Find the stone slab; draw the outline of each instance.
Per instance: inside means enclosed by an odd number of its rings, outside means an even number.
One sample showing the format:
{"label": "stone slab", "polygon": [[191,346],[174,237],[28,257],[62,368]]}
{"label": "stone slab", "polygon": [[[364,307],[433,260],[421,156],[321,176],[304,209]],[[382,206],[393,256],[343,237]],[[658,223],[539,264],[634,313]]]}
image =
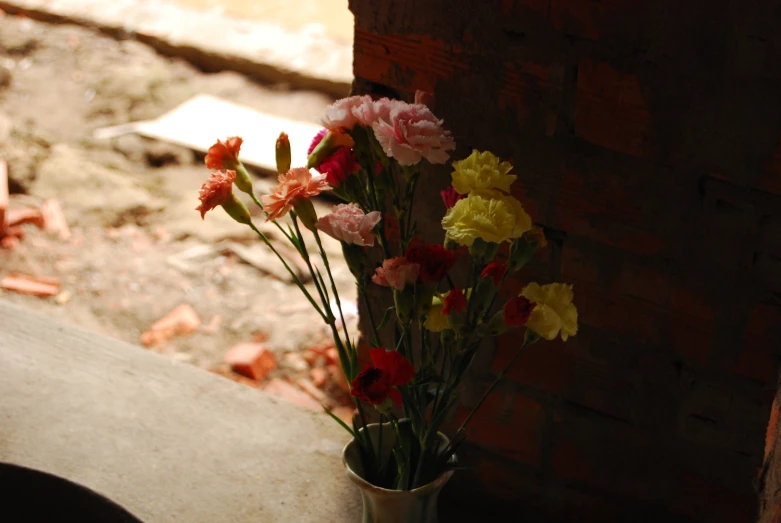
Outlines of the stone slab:
{"label": "stone slab", "polygon": [[236,522],[348,522],[360,520],[360,498],[341,467],[340,456],[348,437],[330,418],[280,401],[260,391],[242,386],[189,365],[176,363],[143,349],[53,321],[0,300],[0,460],[49,472],[87,486],[118,503],[147,523],[181,521],[192,523]]}
{"label": "stone slab", "polygon": [[208,11],[189,8],[168,1],[154,0],[0,0],[0,9],[10,14],[23,14],[32,18],[50,22],[69,23],[96,27],[105,32],[124,37],[133,37],[154,47],[164,54],[183,57],[206,71],[234,70],[264,82],[287,83],[297,88],[318,90],[337,96],[347,96],[352,80],[352,44],[306,28],[292,29],[273,22],[241,19]]}

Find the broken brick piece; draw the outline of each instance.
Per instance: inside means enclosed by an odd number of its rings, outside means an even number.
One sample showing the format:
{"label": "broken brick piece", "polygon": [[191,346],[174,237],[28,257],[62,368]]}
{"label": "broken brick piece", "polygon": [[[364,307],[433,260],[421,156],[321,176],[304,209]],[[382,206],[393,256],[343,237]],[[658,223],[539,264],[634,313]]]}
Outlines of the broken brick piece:
{"label": "broken brick piece", "polygon": [[60,284],[59,279],[48,277],[37,277],[29,275],[16,274],[5,276],[0,282],[0,287],[4,290],[21,294],[40,297],[49,297],[56,296],[60,290]]}
{"label": "broken brick piece", "polygon": [[4,159],[0,159],[0,232],[4,231],[6,226],[6,213],[9,201],[9,188],[7,170],[7,164]]}
{"label": "broken brick piece", "polygon": [[195,310],[188,304],[181,304],[155,323],[141,335],[141,343],[147,347],[153,347],[160,346],[170,339],[177,336],[186,336],[196,331],[200,326],[201,322]]}
{"label": "broken brick piece", "polygon": [[257,343],[241,343],[232,347],[226,354],[224,358],[225,362],[230,365],[234,372],[255,380],[260,381],[264,380],[271,371],[277,368],[277,363],[276,358],[273,353],[266,348],[263,344]]}
{"label": "broken brick piece", "polygon": [[5,235],[5,236],[0,237],[0,246],[6,249],[10,250],[14,249],[19,245],[20,241],[18,237],[14,236]]}
{"label": "broken brick piece", "polygon": [[44,226],[44,219],[40,210],[36,209],[31,209],[7,209],[6,213],[5,222],[7,227],[11,227],[29,223],[41,228]]}
{"label": "broken brick piece", "polygon": [[335,347],[331,347],[324,351],[325,356],[329,364],[340,364],[339,352]]}
{"label": "broken brick piece", "polygon": [[263,390],[268,393],[275,395],[297,405],[317,411],[321,411],[322,407],[318,402],[308,395],[289,383],[280,379],[274,378],[267,383]]}
{"label": "broken brick piece", "polygon": [[317,367],[310,370],[310,377],[312,382],[316,387],[321,388],[327,383],[329,374],[327,370],[321,367]]}
{"label": "broken brick piece", "polygon": [[67,240],[71,238],[71,233],[60,204],[57,200],[49,199],[44,202],[41,207],[41,213],[43,217],[44,230],[48,232],[57,234],[60,240]]}

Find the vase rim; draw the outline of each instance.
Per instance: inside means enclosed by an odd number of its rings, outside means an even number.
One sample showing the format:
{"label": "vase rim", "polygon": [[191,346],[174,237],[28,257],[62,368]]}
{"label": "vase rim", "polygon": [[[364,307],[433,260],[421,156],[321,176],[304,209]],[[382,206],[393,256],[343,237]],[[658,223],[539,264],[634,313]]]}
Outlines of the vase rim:
{"label": "vase rim", "polygon": [[[379,487],[368,482],[352,469],[347,461],[346,456],[350,446],[356,444],[354,437],[344,447],[342,453],[342,462],[347,472],[350,479],[361,487],[373,490],[377,492],[388,494],[402,493],[407,494],[422,494],[429,490],[437,489],[441,487],[452,477],[454,470],[445,471],[435,479],[429,483],[420,487],[410,490],[398,490]],[[445,440],[449,444],[449,438],[438,430],[437,435]],[[379,423],[367,424],[366,428],[379,427]],[[455,462],[455,455],[450,459]],[[386,421],[382,426],[389,425]],[[364,429],[358,429],[363,431]]]}

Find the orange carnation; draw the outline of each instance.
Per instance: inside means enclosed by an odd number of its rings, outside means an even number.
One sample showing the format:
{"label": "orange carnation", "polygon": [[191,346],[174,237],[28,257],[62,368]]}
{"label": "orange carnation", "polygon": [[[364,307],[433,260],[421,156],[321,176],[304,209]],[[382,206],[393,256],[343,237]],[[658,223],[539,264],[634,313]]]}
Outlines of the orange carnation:
{"label": "orange carnation", "polygon": [[331,189],[324,177],[320,176],[313,177],[308,168],[294,168],[283,174],[278,175],[279,185],[273,189],[270,194],[261,196],[261,201],[266,212],[268,212],[267,220],[274,220],[285,215],[295,206],[297,201],[301,199],[307,199],[317,195],[324,191]]}
{"label": "orange carnation", "polygon": [[236,175],[235,171],[229,170],[224,172],[222,171],[212,172],[207,180],[202,186],[200,190],[199,197],[201,204],[196,208],[201,214],[203,220],[205,216],[205,213],[224,203],[230,199],[232,194],[232,188]]}
{"label": "orange carnation", "polygon": [[218,170],[235,169],[239,162],[238,157],[241,146],[244,140],[239,137],[228,137],[224,143],[219,140],[213,145],[209,149],[205,159],[205,163],[208,168]]}

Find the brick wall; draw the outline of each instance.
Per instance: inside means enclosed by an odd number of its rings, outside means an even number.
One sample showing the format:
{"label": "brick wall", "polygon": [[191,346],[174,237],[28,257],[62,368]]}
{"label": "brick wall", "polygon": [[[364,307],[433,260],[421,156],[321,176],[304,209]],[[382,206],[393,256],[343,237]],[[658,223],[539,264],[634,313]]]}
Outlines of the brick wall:
{"label": "brick wall", "polygon": [[[350,0],[356,21],[354,66],[357,90],[409,98],[416,88],[435,91],[437,113],[459,141],[458,158],[479,147],[513,160],[521,180],[517,195],[552,239],[550,249],[513,283],[515,291],[529,280],[573,282],[582,326],[577,337],[566,343],[537,344],[522,355],[498,396],[489,401],[470,433],[472,444],[462,455],[481,464],[474,472],[459,472],[447,492],[452,499],[471,499],[501,521],[751,522],[756,516],[755,478],[762,463],[765,431],[776,386],[781,328],[781,5],[772,1],[679,0]],[[516,349],[517,338],[502,338],[476,367],[476,388],[487,382]],[[436,217],[445,210],[436,205],[421,214],[430,241],[442,239]],[[446,169],[431,169],[424,190],[437,191],[449,183]]]}

